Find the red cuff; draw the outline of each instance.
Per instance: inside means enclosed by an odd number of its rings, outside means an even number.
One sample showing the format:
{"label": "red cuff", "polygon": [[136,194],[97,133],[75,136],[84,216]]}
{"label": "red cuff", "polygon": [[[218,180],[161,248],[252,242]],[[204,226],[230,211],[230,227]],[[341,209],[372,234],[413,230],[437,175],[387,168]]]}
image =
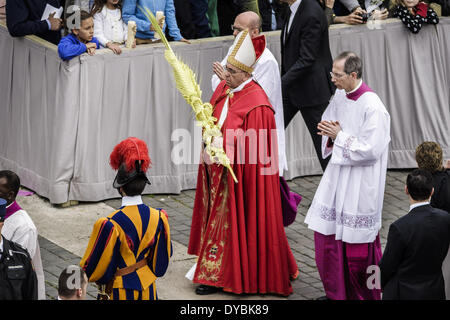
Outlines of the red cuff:
{"label": "red cuff", "polygon": [[415,10],[416,14],[422,16],[420,17],[426,18],[427,14],[428,6],[427,4],[423,2],[420,2],[416,5]]}
{"label": "red cuff", "polygon": [[328,138],[327,143],[327,145],[325,145],[329,148],[332,148],[334,144],[334,143],[331,138]]}

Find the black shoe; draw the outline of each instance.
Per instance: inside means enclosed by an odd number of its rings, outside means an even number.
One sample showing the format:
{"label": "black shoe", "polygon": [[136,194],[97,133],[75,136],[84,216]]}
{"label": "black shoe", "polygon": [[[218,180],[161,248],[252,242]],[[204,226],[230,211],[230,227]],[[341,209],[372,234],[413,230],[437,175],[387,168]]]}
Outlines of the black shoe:
{"label": "black shoe", "polygon": [[331,300],[326,296],[323,296],[321,297],[315,299],[321,301]]}
{"label": "black shoe", "polygon": [[199,295],[207,295],[215,293],[221,290],[220,289],[220,288],[212,286],[204,285],[200,285],[200,286],[196,288],[195,293]]}

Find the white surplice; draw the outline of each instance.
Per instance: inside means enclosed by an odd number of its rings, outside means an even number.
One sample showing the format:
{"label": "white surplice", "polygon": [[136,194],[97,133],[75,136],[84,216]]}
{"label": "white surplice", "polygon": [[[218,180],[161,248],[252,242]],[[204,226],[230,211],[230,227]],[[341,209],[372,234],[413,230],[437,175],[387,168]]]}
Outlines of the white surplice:
{"label": "white surplice", "polygon": [[[269,101],[274,109],[275,113],[275,118],[277,130],[278,153],[279,157],[279,173],[281,177],[284,170],[288,170],[285,148],[285,139],[284,120],[282,96],[281,85],[281,78],[278,63],[273,55],[267,47],[265,49],[256,63],[252,75],[253,79],[262,87],[269,99]],[[214,73],[212,80],[212,90],[214,92],[221,81]],[[232,47],[231,47],[226,57],[222,60],[221,65],[226,66],[228,55],[231,53]]]}
{"label": "white surplice", "polygon": [[335,239],[350,243],[370,243],[374,241],[381,227],[381,220],[388,156],[388,147],[390,140],[390,116],[381,100],[374,92],[365,92],[356,101],[348,99],[344,90],[336,90],[335,94],[323,115],[322,120],[339,121],[342,128],[331,147],[327,147],[328,137],[322,137],[322,154],[324,158],[331,156],[330,161],[323,175],[305,220],[309,228],[324,235],[330,235],[335,234]]}
{"label": "white surplice", "polygon": [[6,219],[1,233],[7,239],[20,245],[26,249],[30,255],[37,276],[38,284],[38,300],[46,300],[45,289],[45,282],[44,275],[37,230],[32,220],[25,210],[22,209],[17,211]]}

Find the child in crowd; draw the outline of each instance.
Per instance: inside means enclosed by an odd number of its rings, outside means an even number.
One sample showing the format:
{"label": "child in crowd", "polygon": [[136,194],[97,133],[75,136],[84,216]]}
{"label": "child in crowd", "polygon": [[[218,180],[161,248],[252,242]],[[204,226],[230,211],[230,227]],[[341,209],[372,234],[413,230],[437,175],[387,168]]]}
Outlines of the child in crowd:
{"label": "child in crowd", "polygon": [[73,28],[70,34],[63,38],[61,40],[58,46],[58,52],[61,59],[65,60],[69,60],[86,52],[90,55],[95,55],[95,50],[100,48],[98,40],[94,36],[94,21],[92,15],[87,12],[82,10],[80,13],[80,24],[77,28]]}
{"label": "child in crowd", "polygon": [[413,33],[418,33],[422,27],[423,23],[432,24],[436,24],[440,21],[435,11],[427,4],[418,0],[393,0],[396,5],[394,12],[394,17],[400,18],[407,28]]}
{"label": "child in crowd", "polygon": [[[127,27],[122,18],[121,8],[122,6],[121,0],[95,0],[91,12],[94,18],[94,35],[98,40],[101,46],[108,48],[116,54],[120,54],[122,51],[120,46],[126,42],[127,38]],[[132,46],[135,47],[135,42]]]}

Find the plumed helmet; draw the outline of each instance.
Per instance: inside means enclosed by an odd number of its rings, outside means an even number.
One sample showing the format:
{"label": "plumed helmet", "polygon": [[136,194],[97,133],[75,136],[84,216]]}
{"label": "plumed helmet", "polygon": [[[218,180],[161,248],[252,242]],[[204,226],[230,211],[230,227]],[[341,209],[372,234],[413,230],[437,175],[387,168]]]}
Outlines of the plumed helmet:
{"label": "plumed helmet", "polygon": [[144,178],[149,185],[150,183],[146,175],[147,170],[151,167],[151,160],[148,153],[148,149],[146,144],[144,141],[134,137],[129,137],[116,145],[110,156],[110,164],[113,169],[118,170],[112,186],[117,189],[123,186],[139,177]]}

